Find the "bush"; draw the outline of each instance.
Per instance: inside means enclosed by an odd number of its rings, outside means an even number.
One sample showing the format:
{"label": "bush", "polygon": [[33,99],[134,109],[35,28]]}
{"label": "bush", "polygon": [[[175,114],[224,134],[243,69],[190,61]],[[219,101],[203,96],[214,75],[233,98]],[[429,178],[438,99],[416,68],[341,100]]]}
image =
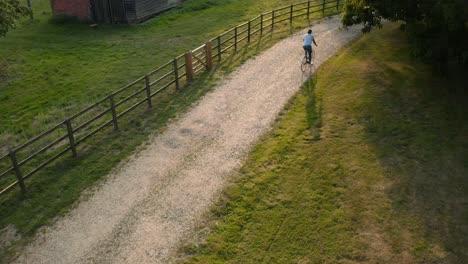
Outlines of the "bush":
{"label": "bush", "polygon": [[5,35],[9,30],[14,29],[20,17],[30,14],[31,11],[26,7],[21,4],[19,0],[0,0],[0,37]]}

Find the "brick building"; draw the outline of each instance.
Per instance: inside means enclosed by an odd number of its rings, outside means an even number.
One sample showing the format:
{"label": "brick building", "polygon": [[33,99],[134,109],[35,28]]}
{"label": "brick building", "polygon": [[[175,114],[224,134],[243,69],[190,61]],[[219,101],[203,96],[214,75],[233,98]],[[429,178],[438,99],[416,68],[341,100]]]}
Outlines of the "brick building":
{"label": "brick building", "polygon": [[184,0],[52,0],[52,4],[54,15],[66,15],[75,16],[84,21],[93,21],[99,23],[137,23],[145,20],[173,7],[181,4]]}
{"label": "brick building", "polygon": [[52,0],[52,7],[54,15],[66,15],[75,16],[81,19],[82,20],[87,20],[91,18],[90,11],[90,0]]}

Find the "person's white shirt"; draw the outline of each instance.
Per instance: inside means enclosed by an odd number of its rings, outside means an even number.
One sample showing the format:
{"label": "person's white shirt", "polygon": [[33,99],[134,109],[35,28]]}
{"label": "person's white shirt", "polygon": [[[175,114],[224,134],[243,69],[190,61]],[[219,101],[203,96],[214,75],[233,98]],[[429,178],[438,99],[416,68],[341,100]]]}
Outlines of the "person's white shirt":
{"label": "person's white shirt", "polygon": [[305,34],[303,40],[304,38],[304,44],[302,45],[307,46],[312,46],[312,45],[314,38],[312,34]]}

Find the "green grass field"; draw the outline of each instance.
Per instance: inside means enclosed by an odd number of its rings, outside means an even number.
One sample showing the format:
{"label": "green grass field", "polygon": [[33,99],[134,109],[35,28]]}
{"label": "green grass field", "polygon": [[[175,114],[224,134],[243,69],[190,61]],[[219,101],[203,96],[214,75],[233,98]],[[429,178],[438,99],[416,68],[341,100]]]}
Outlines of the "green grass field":
{"label": "green grass field", "polygon": [[201,0],[191,0],[181,7],[139,25],[100,25],[96,30],[88,29],[87,24],[56,24],[49,22],[51,13],[48,0],[33,0],[36,20],[24,19],[23,23],[4,38],[0,38],[0,119],[0,153],[6,152],[6,146],[12,146],[28,139],[86,106],[190,49],[197,47],[218,34],[265,11],[299,1],[290,0],[285,1],[277,0],[260,1],[246,0],[221,0],[217,1]]}
{"label": "green grass field", "polygon": [[[208,39],[258,14],[296,1],[281,1],[277,0],[259,1],[244,0],[234,1],[224,0],[220,1],[194,0],[187,2],[182,8],[176,9],[139,25],[100,25],[97,30],[89,30],[85,24],[56,24],[49,22],[50,16],[48,1],[33,1],[36,19],[32,21],[25,19],[17,29],[8,33],[6,37],[0,39],[0,153],[5,153],[7,149],[37,134],[104,96],[176,56],[203,43]],[[229,57],[213,71],[199,76],[194,83],[179,92],[162,94],[153,104],[153,108],[136,110],[128,117],[121,120],[119,133],[114,133],[109,129],[101,133],[79,148],[77,158],[64,158],[54,163],[26,181],[28,192],[22,196],[18,189],[0,198],[0,230],[14,230],[20,239],[7,248],[0,248],[0,263],[9,260],[21,246],[28,242],[39,228],[50,223],[67,212],[86,190],[101,180],[121,161],[141,146],[149,136],[163,130],[168,120],[187,110],[199,98],[211,89],[221,76],[260,51],[266,49],[291,32],[290,25],[276,27],[274,34],[266,34]],[[307,26],[306,20],[296,20],[292,30]]]}
{"label": "green grass field", "polygon": [[429,67],[414,61],[409,57],[406,37],[395,24],[390,24],[359,39],[325,64],[291,101],[279,118],[274,130],[263,138],[254,148],[236,180],[231,185],[200,227],[200,240],[191,242],[182,247],[180,261],[186,263],[446,263],[466,263],[468,259],[466,247],[468,243],[468,189],[468,150],[467,95],[460,92],[467,81],[466,75],[456,74],[445,80],[434,76]]}

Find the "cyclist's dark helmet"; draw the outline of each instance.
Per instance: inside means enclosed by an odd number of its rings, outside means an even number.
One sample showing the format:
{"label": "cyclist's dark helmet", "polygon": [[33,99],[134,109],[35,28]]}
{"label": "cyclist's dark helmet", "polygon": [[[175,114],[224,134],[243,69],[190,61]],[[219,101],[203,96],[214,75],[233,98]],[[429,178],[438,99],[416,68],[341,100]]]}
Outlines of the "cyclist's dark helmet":
{"label": "cyclist's dark helmet", "polygon": [[312,32],[312,30],[310,28],[308,31],[308,34],[311,34]]}

